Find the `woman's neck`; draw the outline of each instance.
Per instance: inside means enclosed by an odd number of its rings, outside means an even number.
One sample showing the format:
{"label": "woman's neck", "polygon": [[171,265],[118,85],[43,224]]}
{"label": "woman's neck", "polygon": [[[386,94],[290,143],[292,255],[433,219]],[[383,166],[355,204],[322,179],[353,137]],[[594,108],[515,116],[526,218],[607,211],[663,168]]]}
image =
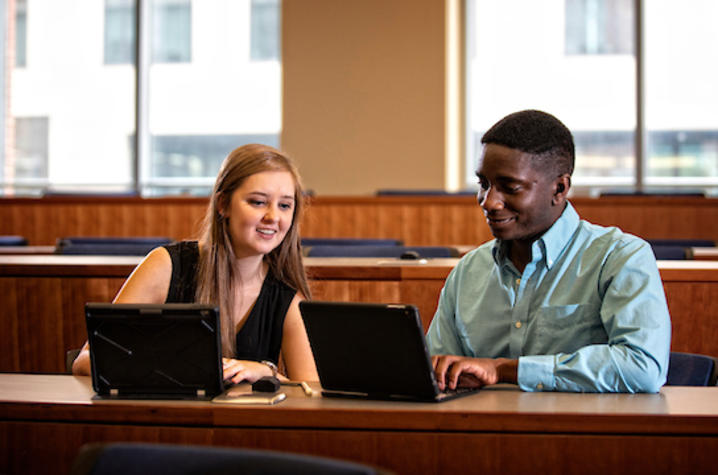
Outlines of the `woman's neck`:
{"label": "woman's neck", "polygon": [[262,282],[267,272],[267,264],[264,262],[263,255],[246,257],[236,259],[233,264],[233,269],[235,273],[239,278],[243,285],[250,285],[253,283]]}

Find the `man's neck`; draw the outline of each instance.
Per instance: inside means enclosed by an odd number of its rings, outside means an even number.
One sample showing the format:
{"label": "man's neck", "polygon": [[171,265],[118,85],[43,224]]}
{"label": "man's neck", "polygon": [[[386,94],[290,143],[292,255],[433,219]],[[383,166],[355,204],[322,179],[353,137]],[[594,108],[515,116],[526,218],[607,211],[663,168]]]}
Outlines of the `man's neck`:
{"label": "man's neck", "polygon": [[519,272],[522,274],[526,266],[532,260],[532,245],[533,241],[524,241],[514,240],[509,243],[508,250],[508,256],[511,261]]}

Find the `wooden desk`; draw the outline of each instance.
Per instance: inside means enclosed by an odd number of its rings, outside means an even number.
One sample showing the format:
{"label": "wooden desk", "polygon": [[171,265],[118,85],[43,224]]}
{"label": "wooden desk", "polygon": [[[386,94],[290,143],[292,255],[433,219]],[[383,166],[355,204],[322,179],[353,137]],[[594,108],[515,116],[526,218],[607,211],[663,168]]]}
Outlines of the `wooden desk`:
{"label": "wooden desk", "polygon": [[54,254],[55,250],[55,246],[41,246],[38,245],[34,246],[0,246],[0,255],[45,255]]}
{"label": "wooden desk", "polygon": [[394,470],[400,474],[448,473],[453,474],[484,473],[520,474],[531,473],[667,473],[709,473],[715,469],[715,454],[718,449],[718,388],[669,387],[656,394],[600,394],[523,393],[512,386],[497,386],[468,397],[439,404],[346,400],[306,397],[296,388],[286,388],[287,400],[275,406],[232,406],[198,402],[137,401],[93,401],[89,378],[57,375],[0,374],[0,473],[65,473],[82,443],[102,441],[135,441],[261,448],[355,460]]}
{"label": "wooden desk", "polygon": [[[85,339],[84,304],[89,301],[109,302],[141,258],[113,256],[53,256],[0,256],[0,298],[4,311],[0,313],[0,349],[0,371],[43,372],[64,372],[64,351],[82,346]],[[457,259],[431,259],[425,264],[389,259],[363,259],[306,258],[305,262],[315,300],[408,303],[418,307],[426,329],[433,317],[444,280],[456,263]],[[718,318],[714,317],[718,302],[718,261],[658,261],[673,322],[672,350],[718,355]]]}
{"label": "wooden desk", "polygon": [[718,260],[718,248],[714,247],[691,247],[688,252],[691,259],[698,260]]}

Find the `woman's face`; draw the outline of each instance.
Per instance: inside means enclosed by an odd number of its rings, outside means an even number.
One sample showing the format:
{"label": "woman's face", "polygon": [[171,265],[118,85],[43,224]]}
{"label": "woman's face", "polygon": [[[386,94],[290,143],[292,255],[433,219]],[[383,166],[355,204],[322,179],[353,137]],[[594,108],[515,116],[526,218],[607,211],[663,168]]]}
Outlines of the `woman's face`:
{"label": "woman's face", "polygon": [[243,184],[232,193],[228,207],[223,213],[228,221],[228,228],[236,257],[245,257],[268,254],[281,243],[291,226],[295,207],[295,184],[292,174],[287,171],[267,171],[252,175],[245,180]]}

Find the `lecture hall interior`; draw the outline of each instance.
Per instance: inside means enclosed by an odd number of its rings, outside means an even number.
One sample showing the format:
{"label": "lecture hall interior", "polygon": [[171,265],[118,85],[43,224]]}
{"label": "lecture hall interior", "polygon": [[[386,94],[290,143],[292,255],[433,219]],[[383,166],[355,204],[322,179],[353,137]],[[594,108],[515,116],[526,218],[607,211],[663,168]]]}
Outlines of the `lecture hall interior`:
{"label": "lecture hall interior", "polygon": [[[718,449],[718,143],[718,3],[713,0],[147,0],[0,0],[0,309],[0,474],[89,473],[87,453],[100,454],[114,443],[132,443],[138,461],[156,448],[172,448],[206,473],[216,473],[199,461],[226,455],[241,469],[244,454],[263,459],[269,473],[283,473],[280,463],[309,464],[303,473],[479,473],[715,473]],[[99,398],[91,377],[71,375],[71,359],[87,339],[85,304],[111,301],[155,240],[196,240],[220,164],[230,151],[244,144],[263,143],[282,150],[296,162],[305,191],[300,229],[304,264],[313,300],[411,305],[417,307],[423,332],[429,329],[445,280],[464,254],[494,238],[477,200],[477,167],[482,135],[502,116],[525,109],[539,109],[559,117],[575,137],[576,161],[568,199],[583,220],[617,228],[646,240],[655,254],[671,320],[671,362],[676,354],[674,375],[701,366],[702,383],[679,379],[653,394],[526,392],[511,384],[490,385],[471,395],[441,403],[323,397],[319,381],[309,381],[310,393],[297,386],[281,386],[287,398],[276,404],[218,404],[208,400]],[[396,247],[402,254],[333,255],[330,250],[362,242]],[[184,468],[175,460],[167,470]]]}

